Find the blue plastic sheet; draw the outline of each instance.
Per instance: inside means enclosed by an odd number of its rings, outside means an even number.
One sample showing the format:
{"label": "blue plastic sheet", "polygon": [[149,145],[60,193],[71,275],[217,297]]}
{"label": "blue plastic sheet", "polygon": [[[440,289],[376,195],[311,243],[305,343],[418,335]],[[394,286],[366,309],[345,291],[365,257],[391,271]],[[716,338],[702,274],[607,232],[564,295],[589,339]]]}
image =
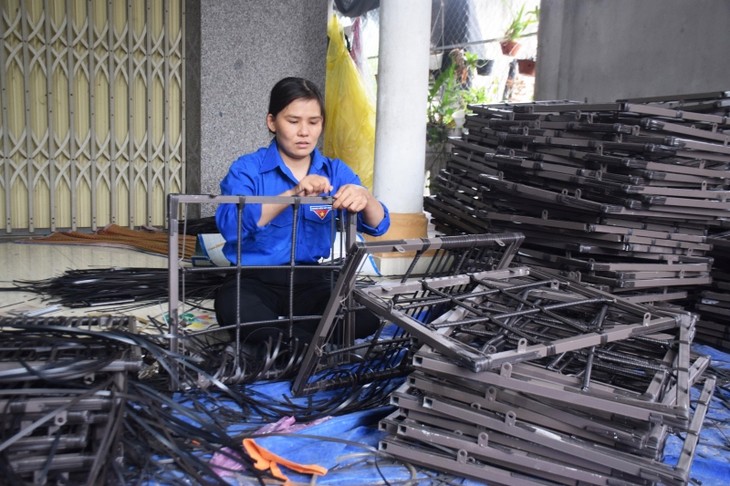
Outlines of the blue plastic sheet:
{"label": "blue plastic sheet", "polygon": [[[418,484],[443,484],[444,474],[419,468],[415,471],[402,466],[387,465],[387,461],[377,461],[372,453],[386,434],[378,429],[378,421],[392,411],[391,406],[338,416],[294,434],[277,435],[257,438],[257,443],[277,454],[299,463],[320,465],[329,469],[328,474],[317,479],[317,484],[384,484],[385,480],[392,483],[416,478]],[[690,484],[726,486],[730,483],[730,388],[720,379],[705,420],[690,473]],[[730,371],[730,354],[719,351],[709,346],[695,345],[692,350],[711,357],[713,368]],[[288,382],[255,384],[256,392],[278,399],[288,397],[295,401],[302,400],[291,397]],[[676,464],[683,442],[683,437],[670,435],[665,446],[663,462],[670,465]],[[447,476],[451,484],[484,484],[477,482]],[[308,482],[310,478],[291,472],[290,479],[300,482]],[[698,398],[699,390],[694,388],[692,398]]]}

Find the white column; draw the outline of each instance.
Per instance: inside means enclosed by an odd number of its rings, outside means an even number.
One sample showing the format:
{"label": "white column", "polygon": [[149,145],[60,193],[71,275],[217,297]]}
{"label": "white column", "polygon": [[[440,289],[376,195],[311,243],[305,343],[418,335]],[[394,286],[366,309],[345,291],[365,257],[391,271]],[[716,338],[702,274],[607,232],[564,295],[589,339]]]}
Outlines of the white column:
{"label": "white column", "polygon": [[426,220],[423,210],[423,200],[425,172],[426,128],[428,81],[428,66],[430,47],[431,2],[422,0],[380,0],[380,28],[375,152],[373,193],[387,205],[393,217],[390,235],[396,230],[398,237],[416,237],[425,236]]}

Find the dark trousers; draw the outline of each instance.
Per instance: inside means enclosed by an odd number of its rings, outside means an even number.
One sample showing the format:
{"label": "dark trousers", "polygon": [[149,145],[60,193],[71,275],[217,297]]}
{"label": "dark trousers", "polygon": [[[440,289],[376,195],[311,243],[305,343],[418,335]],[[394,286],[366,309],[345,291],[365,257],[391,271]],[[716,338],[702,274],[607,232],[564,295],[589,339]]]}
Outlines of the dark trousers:
{"label": "dark trousers", "polygon": [[[242,342],[257,343],[286,332],[289,321],[290,287],[289,283],[290,273],[288,269],[257,269],[243,271],[240,278],[240,322],[245,325],[240,327],[240,337]],[[318,316],[315,318],[295,321],[292,330],[292,335],[306,342],[312,339],[331,295],[332,277],[329,271],[313,269],[295,269],[292,299],[292,316]],[[236,303],[237,279],[235,274],[226,280],[217,292],[215,300],[215,311],[220,326],[236,325]],[[355,313],[356,337],[364,337],[375,331],[379,323],[377,318],[365,309]],[[268,323],[256,323],[260,321],[276,321]]]}

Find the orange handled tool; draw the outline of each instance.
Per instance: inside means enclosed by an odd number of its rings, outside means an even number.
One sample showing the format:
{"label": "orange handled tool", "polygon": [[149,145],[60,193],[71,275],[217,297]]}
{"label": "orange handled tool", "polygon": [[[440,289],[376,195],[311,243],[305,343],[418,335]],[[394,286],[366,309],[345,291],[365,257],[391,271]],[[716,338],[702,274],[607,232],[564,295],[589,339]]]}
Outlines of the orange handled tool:
{"label": "orange handled tool", "polygon": [[313,464],[309,465],[301,464],[288,460],[271,452],[265,448],[259,445],[252,439],[247,438],[243,440],[243,446],[248,455],[253,459],[255,468],[262,471],[269,470],[274,477],[284,481],[285,486],[292,485],[289,479],[281,470],[280,465],[288,468],[297,472],[308,474],[324,475],[327,473],[327,469],[321,466]]}

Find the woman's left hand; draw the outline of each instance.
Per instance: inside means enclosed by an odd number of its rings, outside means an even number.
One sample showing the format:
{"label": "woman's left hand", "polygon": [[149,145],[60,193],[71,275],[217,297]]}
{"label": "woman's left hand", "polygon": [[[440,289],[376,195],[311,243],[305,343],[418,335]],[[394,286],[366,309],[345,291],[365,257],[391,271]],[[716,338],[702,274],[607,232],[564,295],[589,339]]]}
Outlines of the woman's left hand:
{"label": "woman's left hand", "polygon": [[372,197],[367,188],[354,184],[348,184],[340,187],[333,197],[334,198],[333,209],[344,209],[350,212],[356,213],[365,209]]}

